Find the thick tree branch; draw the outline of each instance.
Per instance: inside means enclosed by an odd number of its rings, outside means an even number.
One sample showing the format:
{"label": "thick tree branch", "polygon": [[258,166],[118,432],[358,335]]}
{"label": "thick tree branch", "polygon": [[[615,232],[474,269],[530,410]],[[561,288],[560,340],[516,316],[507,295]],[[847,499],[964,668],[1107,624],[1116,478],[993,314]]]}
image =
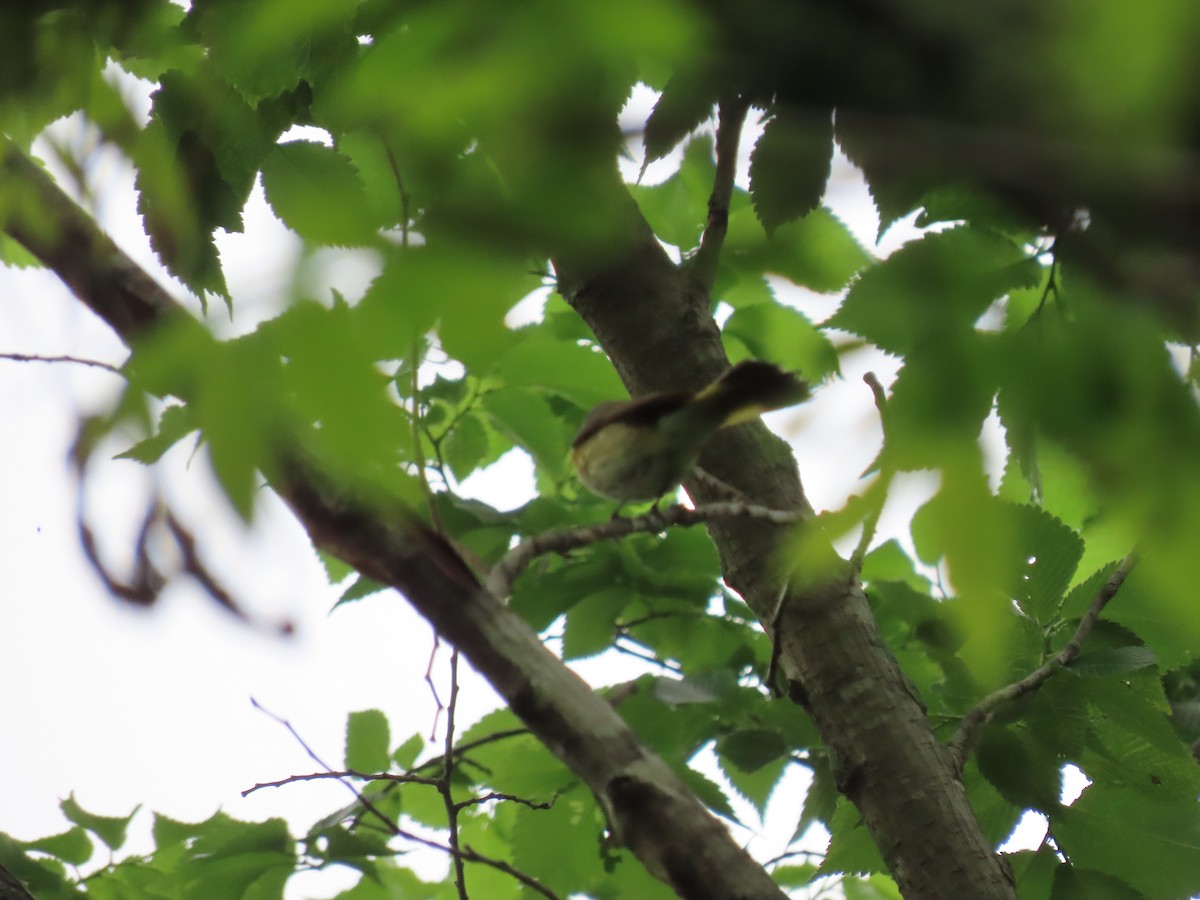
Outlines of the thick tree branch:
{"label": "thick tree branch", "polygon": [[1117,593],[1136,564],[1138,558],[1135,550],[1124,558],[1103,586],[1079,623],[1071,639],[1057,654],[1023,678],[988,695],[963,717],[955,734],[948,743],[960,770],[971,753],[981,733],[991,719],[997,708],[1037,689],[1054,674],[1071,663],[1078,655],[1084,643],[1094,628],[1102,611]]}
{"label": "thick tree branch", "polygon": [[[401,505],[388,509],[352,496],[299,456],[263,462],[281,473],[273,487],[292,508],[315,543],[380,582],[397,588],[433,626],[465,654],[535,735],[589,786],[606,812],[615,837],[681,897],[708,900],[715,898],[783,898],[783,894],[763,869],[749,857],[661,759],[648,750],[614,710],[546,648],[519,617],[481,587],[468,567],[446,542]],[[7,140],[0,138],[0,175],[6,195],[21,199],[5,208],[4,230],[53,270],[129,345],[165,325],[201,328],[175,301],[101,232],[92,219],[57,188],[49,177]]]}

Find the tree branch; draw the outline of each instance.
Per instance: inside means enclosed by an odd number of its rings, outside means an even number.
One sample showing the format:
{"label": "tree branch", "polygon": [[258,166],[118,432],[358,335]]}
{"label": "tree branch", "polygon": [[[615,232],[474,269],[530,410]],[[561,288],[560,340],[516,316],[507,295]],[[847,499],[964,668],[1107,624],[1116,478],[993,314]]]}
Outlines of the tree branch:
{"label": "tree branch", "polygon": [[[281,474],[272,486],[293,510],[315,543],[376,580],[398,589],[440,633],[457,646],[539,739],[588,785],[605,811],[616,840],[628,847],[649,870],[684,898],[783,898],[783,892],[665,763],[643,744],[614,709],[549,651],[519,617],[479,585],[471,571],[449,544],[401,505],[353,496],[305,459],[299,442],[285,443],[291,456],[263,462]],[[198,329],[207,340],[209,334],[105,235],[90,217],[57,188],[49,177],[8,141],[0,137],[0,180],[21,199],[5,207],[4,229],[53,271],[129,345],[166,326]],[[464,859],[483,858],[466,847]]]}
{"label": "tree branch", "polygon": [[1133,551],[1123,559],[1103,586],[1079,623],[1073,636],[1059,652],[1025,677],[986,696],[964,716],[948,745],[961,770],[979,738],[997,708],[1037,689],[1054,674],[1067,666],[1077,657],[1084,643],[1094,628],[1102,611],[1117,593],[1138,560],[1137,551]]}
{"label": "tree branch", "polygon": [[721,252],[727,231],[731,200],[736,174],[739,143],[749,104],[745,96],[737,95],[720,102],[715,146],[716,162],[714,182],[708,205],[707,223],[697,252],[690,262],[691,270],[706,292],[711,292],[719,265]]}
{"label": "tree branch", "polygon": [[517,577],[537,557],[550,554],[561,554],[598,542],[642,532],[658,533],[671,526],[688,527],[707,522],[719,517],[744,517],[784,525],[793,524],[802,520],[802,515],[795,511],[782,511],[742,502],[717,502],[694,508],[674,505],[635,517],[619,518],[593,525],[545,532],[518,544],[493,566],[486,580],[487,590],[496,598],[507,598]]}

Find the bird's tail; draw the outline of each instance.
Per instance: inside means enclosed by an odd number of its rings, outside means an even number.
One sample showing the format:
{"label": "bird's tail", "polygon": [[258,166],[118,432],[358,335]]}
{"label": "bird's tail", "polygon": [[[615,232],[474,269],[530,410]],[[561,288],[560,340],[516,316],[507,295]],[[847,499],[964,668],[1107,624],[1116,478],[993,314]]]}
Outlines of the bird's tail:
{"label": "bird's tail", "polygon": [[696,414],[715,427],[726,427],[750,420],[766,412],[791,406],[807,400],[811,394],[808,384],[793,373],[787,372],[770,363],[756,360],[746,360],[736,365],[707,387],[698,392],[689,405]]}

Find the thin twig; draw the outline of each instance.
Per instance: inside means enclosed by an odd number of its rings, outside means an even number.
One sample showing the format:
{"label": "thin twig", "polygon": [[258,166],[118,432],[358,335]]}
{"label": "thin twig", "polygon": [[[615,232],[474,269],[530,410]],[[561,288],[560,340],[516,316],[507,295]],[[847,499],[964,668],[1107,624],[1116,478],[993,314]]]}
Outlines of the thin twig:
{"label": "thin twig", "polygon": [[288,721],[266,709],[253,697],[250,702],[259,710],[287,729],[305,751],[317,764],[330,771],[330,777],[334,777],[351,791],[362,807],[376,817],[391,835],[452,855],[457,860],[480,863],[507,874],[550,900],[561,900],[558,896],[534,878],[514,868],[506,862],[480,854],[469,847],[459,850],[410,832],[402,828],[374,805],[370,800],[349,781],[349,777],[361,777],[363,773],[335,773],[322,761]]}
{"label": "thin twig", "polygon": [[119,367],[102,361],[65,355],[48,356],[13,353],[0,353],[0,360],[6,360],[20,362],[59,363],[74,364],[101,369],[120,376],[124,374]]}
{"label": "thin twig", "polygon": [[535,809],[547,810],[553,807],[553,802],[537,802],[510,794],[499,792],[489,792],[486,794],[456,803],[456,808],[461,809],[493,801],[509,801]]}
{"label": "thin twig", "polygon": [[[881,466],[880,479],[869,493],[879,492],[878,502],[870,505],[866,516],[864,517],[860,539],[851,557],[851,572],[859,573],[871,542],[874,538],[895,470],[890,464],[885,463]],[[887,398],[885,390],[875,373],[868,372],[863,375],[863,380],[871,389],[879,414],[886,448],[887,428]]]}
{"label": "thin twig", "polygon": [[948,746],[961,770],[980,734],[998,707],[1035,690],[1056,672],[1070,664],[1076,657],[1096,624],[1102,611],[1117,593],[1136,563],[1138,556],[1136,549],[1123,559],[1103,586],[1081,619],[1073,636],[1059,652],[1025,677],[986,696],[964,716]]}
{"label": "thin twig", "polygon": [[765,679],[768,689],[777,700],[782,694],[777,685],[777,677],[782,647],[782,643],[779,638],[780,628],[790,592],[786,582],[781,588],[777,601],[770,620],[772,650]]}
{"label": "thin twig", "polygon": [[715,147],[716,163],[713,186],[708,205],[708,218],[699,247],[691,262],[691,270],[706,292],[711,290],[715,280],[723,245],[727,232],[730,207],[736,174],[739,142],[749,103],[745,96],[739,95],[720,101]]}
{"label": "thin twig", "polygon": [[549,554],[561,554],[601,541],[643,532],[658,533],[671,526],[689,527],[718,518],[740,517],[751,518],[780,525],[793,525],[803,520],[805,514],[800,511],[783,511],[741,502],[720,502],[693,508],[676,505],[658,509],[639,516],[613,519],[597,524],[543,533],[520,543],[495,564],[487,577],[486,586],[491,595],[501,599],[507,598],[517,577],[537,557]]}
{"label": "thin twig", "polygon": [[293,783],[316,780],[352,778],[367,782],[378,781],[385,781],[397,783],[413,783],[436,787],[439,779],[405,773],[391,773],[387,772],[367,773],[351,769],[339,771],[326,771],[300,775],[294,775],[274,781],[258,783],[240,793],[243,798],[261,789],[280,787]]}
{"label": "thin twig", "polygon": [[447,707],[447,720],[443,759],[443,769],[438,789],[442,796],[448,820],[448,841],[453,854],[455,873],[455,884],[460,900],[469,900],[465,879],[465,870],[459,844],[458,823],[459,808],[455,803],[452,796],[452,778],[455,762],[453,748],[455,720],[455,712],[459,691],[458,672],[459,650],[454,648],[450,658],[450,695]]}

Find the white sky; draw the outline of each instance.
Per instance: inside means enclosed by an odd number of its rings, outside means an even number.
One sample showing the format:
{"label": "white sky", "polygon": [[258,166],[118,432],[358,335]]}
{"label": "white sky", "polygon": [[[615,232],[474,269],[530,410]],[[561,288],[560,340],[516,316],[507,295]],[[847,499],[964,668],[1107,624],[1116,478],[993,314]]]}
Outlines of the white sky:
{"label": "white sky", "polygon": [[[392,722],[394,743],[432,727],[435,705],[423,678],[433,642],[429,626],[396,594],[380,594],[327,615],[336,598],[298,524],[274,497],[264,491],[253,527],[245,528],[223,503],[202,457],[177,446],[151,476],[196,535],[202,557],[241,601],[267,619],[295,619],[297,637],[284,641],[236,623],[185,580],[170,587],[151,611],[137,610],[110,597],[82,556],[75,524],[74,487],[66,459],[79,416],[104,410],[121,386],[116,376],[92,368],[0,361],[0,473],[1,683],[0,720],[0,830],[26,840],[66,829],[57,803],[73,791],[86,810],[108,815],[126,815],[136,803],[181,820],[205,819],[219,807],[237,818],[288,817],[296,833],[349,799],[343,786],[317,781],[240,796],[252,784],[317,769],[283,728],[250,706],[251,696],[290,722],[333,767],[341,764],[345,716],[352,710],[380,708]],[[801,409],[773,414],[767,422],[794,443],[809,496],[818,508],[840,506],[879,446],[874,403],[860,376],[872,366],[887,384],[897,364],[878,355],[858,354],[844,360],[844,376]],[[110,331],[46,272],[0,270],[0,352],[79,356],[120,364],[126,352]],[[235,305],[231,322],[219,303],[208,314],[221,333],[248,331],[277,308],[299,256],[295,239],[272,217],[257,189],[247,210],[247,234],[222,237],[220,247]],[[96,456],[88,488],[89,517],[112,568],[127,572],[131,539],[142,518],[151,475],[138,464]],[[122,247],[150,270],[161,273],[141,231],[127,167],[114,155],[100,154],[89,171],[102,222]],[[838,159],[827,200],[865,246],[873,247],[877,220],[865,187],[848,162]],[[515,453],[463,487],[501,507],[516,506],[532,491],[527,462]],[[789,777],[752,852],[764,860],[782,851],[798,812],[804,776]],[[912,475],[915,489],[890,506],[880,533],[904,534],[909,513],[931,488],[930,479]],[[498,702],[486,684],[471,675],[460,697],[459,723],[465,727]],[[289,896],[329,896],[355,878],[338,871],[293,878]],[[326,278],[350,297],[361,291],[370,272],[359,264],[326,265]],[[592,662],[576,667],[596,685],[630,676],[625,667]],[[817,322],[832,312],[837,302],[797,292],[798,306]],[[134,822],[132,849],[147,850],[150,815],[144,810]],[[884,255],[915,232],[897,226],[875,252]],[[442,696],[446,695],[446,647],[434,666]],[[670,162],[659,162],[647,174],[651,182],[668,174]],[[198,305],[175,284],[173,293],[198,312]],[[644,118],[647,98],[639,95],[636,114]]]}

